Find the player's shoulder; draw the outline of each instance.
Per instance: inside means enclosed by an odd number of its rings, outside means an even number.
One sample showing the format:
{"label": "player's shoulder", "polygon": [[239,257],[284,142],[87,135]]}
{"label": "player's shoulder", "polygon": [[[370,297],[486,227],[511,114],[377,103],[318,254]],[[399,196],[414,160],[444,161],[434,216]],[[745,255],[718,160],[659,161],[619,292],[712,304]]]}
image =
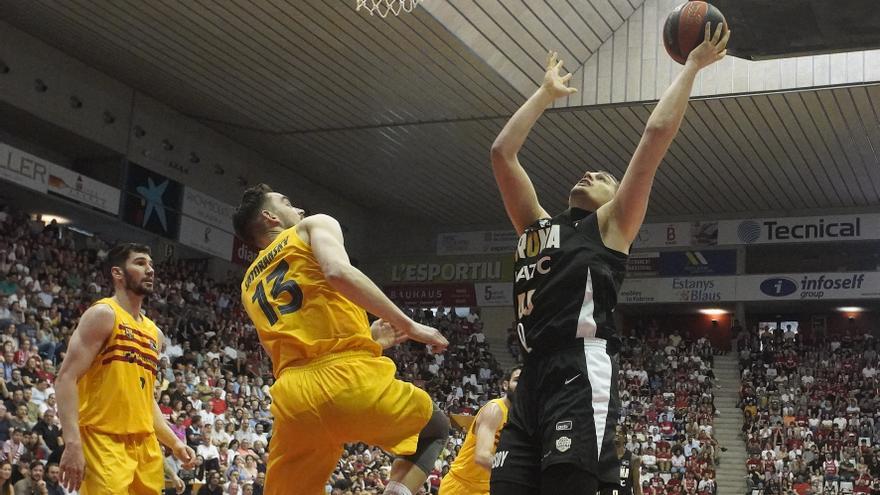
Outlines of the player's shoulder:
{"label": "player's shoulder", "polygon": [[111,319],[115,320],[116,315],[116,311],[113,305],[109,301],[103,300],[99,300],[91,306],[83,313],[82,318],[88,318],[97,322]]}
{"label": "player's shoulder", "polygon": [[304,226],[306,227],[310,226],[325,225],[339,225],[339,222],[333,217],[327,214],[315,214],[307,217],[302,220],[298,225]]}

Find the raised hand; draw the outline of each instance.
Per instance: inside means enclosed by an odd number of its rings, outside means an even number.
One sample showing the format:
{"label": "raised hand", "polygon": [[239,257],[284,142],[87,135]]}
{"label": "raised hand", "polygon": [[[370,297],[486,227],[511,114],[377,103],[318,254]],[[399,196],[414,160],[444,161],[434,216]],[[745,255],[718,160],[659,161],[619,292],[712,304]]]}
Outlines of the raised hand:
{"label": "raised hand", "polygon": [[730,29],[726,29],[724,23],[719,23],[716,28],[714,33],[711,32],[711,24],[707,22],[705,28],[705,32],[704,41],[690,52],[687,63],[693,63],[700,69],[704,68],[724,58],[727,52],[726,48],[731,33]]}
{"label": "raised hand", "polygon": [[543,80],[542,87],[547,91],[555,98],[563,97],[575,93],[578,89],[567,86],[573,74],[569,73],[562,76],[560,74],[560,70],[563,66],[563,61],[558,59],[558,52],[549,52],[545,75]]}

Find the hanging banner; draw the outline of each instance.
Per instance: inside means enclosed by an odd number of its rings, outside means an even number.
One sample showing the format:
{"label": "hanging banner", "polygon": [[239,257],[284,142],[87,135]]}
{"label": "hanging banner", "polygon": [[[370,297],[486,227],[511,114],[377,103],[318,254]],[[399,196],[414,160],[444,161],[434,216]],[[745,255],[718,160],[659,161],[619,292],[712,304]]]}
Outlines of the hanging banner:
{"label": "hanging banner", "polygon": [[834,215],[826,216],[765,218],[692,222],[652,223],[643,225],[633,245],[634,249],[643,249],[673,247],[698,247],[703,246],[784,243],[833,242],[853,240],[880,240],[880,213],[865,214]]}
{"label": "hanging banner", "polygon": [[845,240],[867,240],[880,239],[880,214],[852,214],[842,215],[811,217],[791,217],[719,221],[719,243],[724,244],[803,243],[808,242],[835,242]]}
{"label": "hanging banner", "polygon": [[120,190],[58,165],[0,142],[0,178],[38,192],[57,195],[74,201],[115,215],[119,213]]}
{"label": "hanging banner", "polygon": [[409,285],[387,285],[382,289],[391,300],[400,305],[426,308],[431,307],[471,307],[476,306],[476,298],[473,284],[463,283],[457,284]]}
{"label": "hanging banner", "polygon": [[654,276],[658,275],[660,263],[661,254],[657,252],[641,252],[630,254],[626,261],[626,271],[627,275],[636,276]]}
{"label": "hanging banner", "polygon": [[126,184],[126,191],[123,209],[123,220],[131,224],[159,235],[173,239],[177,238],[180,216],[182,187],[179,183],[152,171],[130,162]]}
{"label": "hanging banner", "polygon": [[618,303],[625,304],[676,303],[714,302],[735,300],[736,295],[736,277],[674,277],[672,278],[629,278],[625,279],[618,295]]}
{"label": "hanging banner", "polygon": [[219,228],[197,220],[188,216],[182,216],[180,225],[179,242],[188,246],[213,255],[227,261],[232,261],[233,241],[233,235]]}
{"label": "hanging banner", "polygon": [[200,192],[187,185],[184,189],[182,208],[182,213],[199,221],[222,229],[229,233],[234,233],[232,221],[232,217],[235,211],[235,207],[218,200],[206,194]]}
{"label": "hanging banner", "polygon": [[737,299],[744,301],[791,300],[833,300],[880,299],[880,272],[840,272],[834,273],[785,274],[753,275],[737,277]]}
{"label": "hanging banner", "polygon": [[474,283],[476,300],[476,305],[481,307],[500,306],[513,307],[513,283]]}
{"label": "hanging banner", "polygon": [[437,255],[497,254],[502,253],[512,253],[517,248],[518,236],[512,228],[511,230],[464,232],[454,233],[443,233],[438,235],[437,244]]}
{"label": "hanging banner", "polygon": [[666,252],[660,253],[659,260],[659,275],[664,277],[677,276],[735,275],[737,264],[737,250],[724,250],[682,251]]}
{"label": "hanging banner", "polygon": [[233,238],[232,263],[233,262],[242,266],[249,267],[256,258],[258,254],[258,250],[254,249],[243,242],[235,235]]}

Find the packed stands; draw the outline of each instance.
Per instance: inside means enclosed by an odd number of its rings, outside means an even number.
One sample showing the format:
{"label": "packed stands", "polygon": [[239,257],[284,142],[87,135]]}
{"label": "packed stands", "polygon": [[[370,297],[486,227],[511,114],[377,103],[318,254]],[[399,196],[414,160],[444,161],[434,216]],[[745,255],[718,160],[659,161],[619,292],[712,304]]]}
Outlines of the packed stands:
{"label": "packed stands", "polygon": [[788,329],[761,328],[742,334],[738,344],[742,372],[741,405],[744,416],[743,435],[749,457],[747,464],[749,489],[757,493],[769,494],[880,493],[880,420],[877,341],[870,335],[853,326],[850,330],[816,338]]}

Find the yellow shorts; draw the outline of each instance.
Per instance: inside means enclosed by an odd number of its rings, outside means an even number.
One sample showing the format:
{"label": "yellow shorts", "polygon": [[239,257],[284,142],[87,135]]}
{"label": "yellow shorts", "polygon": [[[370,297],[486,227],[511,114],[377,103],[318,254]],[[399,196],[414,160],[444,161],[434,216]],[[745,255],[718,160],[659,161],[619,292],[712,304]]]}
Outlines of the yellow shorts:
{"label": "yellow shorts", "polygon": [[415,452],[419,433],[433,414],[433,404],[427,393],[411,384],[395,379],[396,367],[390,359],[357,351],[331,354],[304,365],[283,370],[271,390],[274,423],[264,493],[268,495],[324,495],[326,484],[343,451],[343,444],[361,442],[377,446],[396,455],[408,455]]}
{"label": "yellow shorts", "polygon": [[155,495],[164,489],[164,460],[160,446],[155,434],[151,433],[136,435],[117,435],[104,433],[90,428],[80,428],[86,468],[83,482],[79,491],[81,495],[134,494]]}
{"label": "yellow shorts", "polygon": [[489,495],[490,491],[488,486],[482,487],[472,485],[457,477],[451,473],[447,473],[447,475],[442,478],[438,495]]}

